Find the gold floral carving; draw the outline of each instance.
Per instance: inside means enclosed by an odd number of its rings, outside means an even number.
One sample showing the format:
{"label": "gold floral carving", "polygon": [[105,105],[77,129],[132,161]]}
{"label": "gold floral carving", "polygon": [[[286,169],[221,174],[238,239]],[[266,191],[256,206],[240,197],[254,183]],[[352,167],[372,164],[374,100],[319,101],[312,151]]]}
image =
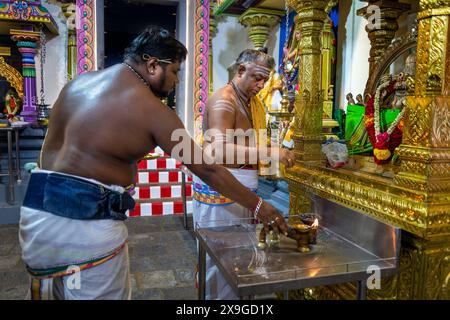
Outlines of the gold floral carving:
{"label": "gold floral carving", "polygon": [[450,147],[450,98],[446,97],[438,97],[434,112],[433,126],[432,135],[432,143],[433,147]]}
{"label": "gold floral carving", "polygon": [[426,94],[426,78],[428,67],[428,49],[430,45],[430,40],[428,36],[430,33],[431,23],[431,19],[419,20],[419,25],[418,44],[416,54],[416,73],[415,86],[416,90],[415,92],[416,96],[422,96]]}
{"label": "gold floral carving", "polygon": [[[450,196],[446,195],[429,197],[416,187],[407,189],[400,185],[393,185],[391,179],[380,180],[362,176],[354,176],[351,172],[347,172],[311,166],[299,165],[286,172],[286,177],[290,182],[290,191],[298,194],[307,193],[312,193],[320,196],[355,210],[364,212],[369,215],[386,222],[400,227],[405,230],[424,238],[441,234],[450,234],[450,217],[446,212],[450,207]],[[432,182],[429,188],[434,187]],[[439,181],[435,185],[440,186]],[[449,183],[441,185],[445,187]]]}
{"label": "gold floral carving", "polygon": [[4,77],[11,85],[16,91],[20,99],[23,99],[23,78],[20,72],[13,67],[7,63],[3,57],[0,57],[0,76]]}
{"label": "gold floral carving", "polygon": [[427,84],[427,88],[430,92],[434,92],[438,93],[442,91],[442,81],[444,78],[444,63],[446,39],[448,23],[448,17],[433,17],[432,20],[432,25],[430,37],[429,58],[430,60],[428,65]]}
{"label": "gold floral carving", "polygon": [[425,98],[407,97],[407,104],[408,108],[406,113],[406,117],[404,133],[404,138],[403,143],[405,144],[417,146],[428,147],[430,146],[429,136],[431,125],[431,115],[434,105],[434,101],[429,98]]}
{"label": "gold floral carving", "polygon": [[448,0],[420,0],[420,9],[422,12],[428,10],[443,8],[444,9],[449,6],[449,4]]}

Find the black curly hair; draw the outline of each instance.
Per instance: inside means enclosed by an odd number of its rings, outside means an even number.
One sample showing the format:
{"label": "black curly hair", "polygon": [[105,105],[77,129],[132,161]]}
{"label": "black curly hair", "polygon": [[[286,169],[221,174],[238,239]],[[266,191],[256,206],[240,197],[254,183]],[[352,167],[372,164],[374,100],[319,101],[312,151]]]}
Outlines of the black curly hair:
{"label": "black curly hair", "polygon": [[185,60],[187,54],[187,50],[183,44],[176,39],[164,28],[157,26],[149,26],[137,36],[125,50],[124,56],[124,60],[131,60],[137,63],[145,63],[141,55],[146,54],[161,59],[168,59],[174,62],[178,61],[181,62]]}

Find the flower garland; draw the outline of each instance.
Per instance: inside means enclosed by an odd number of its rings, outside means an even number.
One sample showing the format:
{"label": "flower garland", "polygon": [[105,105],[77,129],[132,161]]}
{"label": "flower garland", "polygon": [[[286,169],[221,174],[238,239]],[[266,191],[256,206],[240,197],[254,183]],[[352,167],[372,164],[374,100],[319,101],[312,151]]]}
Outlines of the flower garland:
{"label": "flower garland", "polygon": [[381,84],[377,89],[375,96],[370,98],[366,106],[365,113],[365,124],[369,137],[370,141],[374,148],[374,159],[377,164],[384,164],[389,162],[393,154],[395,149],[401,143],[403,132],[403,119],[406,109],[405,107],[398,115],[394,121],[389,127],[386,132],[381,132],[380,115],[380,96],[382,91],[386,89],[387,96],[395,91],[395,83],[402,78],[398,79],[392,79]]}

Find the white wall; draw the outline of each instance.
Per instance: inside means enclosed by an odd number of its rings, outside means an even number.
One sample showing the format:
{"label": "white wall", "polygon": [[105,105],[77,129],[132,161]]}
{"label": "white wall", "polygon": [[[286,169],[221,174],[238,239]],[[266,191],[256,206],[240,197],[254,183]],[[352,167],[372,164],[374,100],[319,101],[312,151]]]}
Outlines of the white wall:
{"label": "white wall", "polygon": [[[215,91],[227,84],[228,80],[228,73],[227,69],[236,59],[243,50],[255,47],[248,37],[248,32],[247,28],[240,24],[237,16],[223,16],[218,18],[218,28],[217,33],[212,42],[213,52],[213,87]],[[273,55],[276,61],[278,61],[279,51],[279,43],[280,29],[278,25],[272,29],[266,44],[269,50],[269,54]]]}
{"label": "white wall", "polygon": [[345,110],[347,103],[346,96],[350,91],[355,98],[358,94],[363,94],[365,89],[369,74],[369,62],[370,42],[365,27],[368,21],[363,17],[357,16],[356,11],[361,8],[368,5],[367,3],[355,0],[351,1],[339,1],[339,18],[336,74],[337,80],[336,86],[337,94],[337,106]]}
{"label": "white wall", "polygon": [[195,36],[194,32],[195,24],[195,2],[191,0],[180,0],[178,5],[177,14],[176,38],[186,46],[188,53],[186,60],[181,66],[179,77],[180,81],[176,93],[176,99],[177,113],[180,118],[191,135],[194,136],[194,94],[193,96],[194,85],[193,81],[195,57],[194,58],[195,42]]}
{"label": "white wall", "polygon": [[[46,49],[46,58],[44,66],[44,86],[45,102],[52,106],[56,100],[61,90],[67,81],[67,33],[66,18],[63,13],[60,6],[54,1],[43,1],[42,3],[53,17],[57,24],[59,31],[59,35],[56,36],[46,33],[47,42]],[[41,73],[40,52],[38,52],[35,59],[36,63],[37,97],[40,103]]]}

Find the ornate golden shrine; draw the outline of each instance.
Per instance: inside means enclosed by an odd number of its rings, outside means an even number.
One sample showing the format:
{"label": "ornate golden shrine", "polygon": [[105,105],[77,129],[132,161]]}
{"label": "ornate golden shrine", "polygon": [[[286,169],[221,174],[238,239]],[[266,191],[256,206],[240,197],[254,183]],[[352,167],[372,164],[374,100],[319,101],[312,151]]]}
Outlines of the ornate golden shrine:
{"label": "ornate golden shrine", "polygon": [[[321,76],[320,65],[321,50],[320,39],[326,17],[326,10],[329,0],[289,0],[288,2],[298,13],[297,23],[301,33],[299,48],[301,52],[299,78],[300,89],[296,101],[296,131],[294,137],[295,142],[296,166],[286,172],[291,192],[291,214],[311,211],[311,196],[317,195],[399,227],[403,230],[399,273],[394,277],[382,280],[381,290],[368,291],[369,298],[394,299],[450,299],[449,279],[450,273],[450,96],[450,44],[448,35],[450,18],[450,0],[420,0],[416,69],[416,76],[410,83],[415,85],[413,90],[408,93],[403,142],[398,149],[401,161],[400,171],[391,178],[370,174],[356,170],[327,168],[320,147],[323,140],[322,131],[322,120],[324,95],[320,83]],[[398,1],[382,1],[380,8],[382,13],[381,30],[369,33],[372,45],[370,71],[381,67],[378,63],[394,37],[396,21],[405,7]],[[307,296],[315,298],[354,298],[355,285],[330,286],[303,291]],[[369,5],[378,1],[370,0]]]}
{"label": "ornate golden shrine", "polygon": [[7,63],[3,57],[0,57],[0,76],[4,77],[11,85],[16,91],[20,99],[23,99],[23,78],[19,71]]}

